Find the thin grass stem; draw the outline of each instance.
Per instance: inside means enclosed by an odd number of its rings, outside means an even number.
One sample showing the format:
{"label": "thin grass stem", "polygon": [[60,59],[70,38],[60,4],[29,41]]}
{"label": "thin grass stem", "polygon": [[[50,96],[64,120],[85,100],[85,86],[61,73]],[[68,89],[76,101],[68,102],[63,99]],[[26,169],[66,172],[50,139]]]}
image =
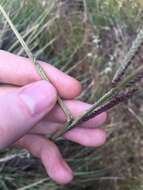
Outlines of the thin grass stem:
{"label": "thin grass stem", "polygon": [[[27,55],[30,59],[31,61],[34,65],[38,74],[40,75],[41,79],[49,81],[48,77],[46,73],[42,67],[36,60],[36,58],[35,58],[25,42],[20,34],[17,30],[16,28],[7,14],[2,6],[0,4],[0,10],[2,14],[5,18],[12,30],[15,34],[20,43],[25,51]],[[65,104],[62,99],[58,96],[58,102],[66,116],[67,120],[68,123],[71,119],[72,121],[72,116],[70,112]]]}

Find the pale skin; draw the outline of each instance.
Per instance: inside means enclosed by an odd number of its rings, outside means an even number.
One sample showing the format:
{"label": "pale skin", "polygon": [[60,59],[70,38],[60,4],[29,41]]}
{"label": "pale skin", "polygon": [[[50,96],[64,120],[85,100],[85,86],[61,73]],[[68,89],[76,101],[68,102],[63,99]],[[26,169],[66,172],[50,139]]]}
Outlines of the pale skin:
{"label": "pale skin", "polygon": [[[60,184],[67,184],[73,179],[73,175],[72,171],[65,161],[54,142],[50,141],[42,136],[52,134],[57,130],[64,126],[66,119],[63,112],[57,103],[57,94],[62,98],[74,117],[78,116],[82,112],[89,108],[91,105],[80,101],[74,100],[81,92],[81,86],[78,81],[48,64],[41,62],[40,63],[45,70],[50,81],[42,81],[36,72],[34,67],[28,59],[14,55],[4,51],[0,50],[0,83],[3,84],[0,88],[0,149],[2,149],[13,146],[26,149],[33,155],[39,158],[44,166],[48,175],[56,182]],[[65,140],[69,140],[87,147],[97,147],[105,143],[106,137],[106,132],[98,127],[104,123],[107,117],[106,113],[103,113],[66,133],[63,137]]]}

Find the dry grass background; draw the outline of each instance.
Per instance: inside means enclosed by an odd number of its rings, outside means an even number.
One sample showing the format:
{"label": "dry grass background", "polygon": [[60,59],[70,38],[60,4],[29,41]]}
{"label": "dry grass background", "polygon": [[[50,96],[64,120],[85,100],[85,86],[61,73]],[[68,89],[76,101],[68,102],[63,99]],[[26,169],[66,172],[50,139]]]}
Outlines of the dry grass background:
{"label": "dry grass background", "polygon": [[[51,0],[44,1],[36,0],[10,0],[0,0],[9,14],[17,28],[30,48],[37,58],[48,62],[80,80],[83,86],[83,92],[79,98],[93,104],[110,87],[112,77],[122,60],[136,34],[142,26],[143,12],[142,1],[126,0]],[[142,139],[143,133],[143,107],[142,103],[143,95],[141,92],[137,97],[133,98],[125,105],[121,105],[115,108],[109,113],[108,122],[103,126],[109,134],[108,141],[104,146],[96,149],[86,148],[80,146],[69,142],[60,142],[59,146],[75,173],[75,179],[69,186],[61,187],[52,182],[45,173],[39,161],[23,150],[5,150],[0,153],[0,190],[11,190],[15,189],[24,190],[48,190],[72,189],[111,190],[141,190],[143,187],[143,143]],[[8,26],[2,16],[0,16],[0,48],[24,56],[25,53]],[[136,64],[142,64],[142,56],[140,56]]]}

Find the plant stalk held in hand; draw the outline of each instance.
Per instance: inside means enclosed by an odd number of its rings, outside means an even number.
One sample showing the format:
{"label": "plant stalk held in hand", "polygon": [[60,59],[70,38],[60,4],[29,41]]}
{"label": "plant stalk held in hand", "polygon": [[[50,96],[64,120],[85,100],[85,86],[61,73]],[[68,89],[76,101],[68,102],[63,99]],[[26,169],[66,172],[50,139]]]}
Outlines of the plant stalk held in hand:
{"label": "plant stalk held in hand", "polygon": [[[138,52],[143,43],[143,30],[141,30],[138,34],[136,39],[133,41],[132,46],[126,55],[123,61],[123,63],[117,71],[114,77],[113,78],[112,85],[111,89],[102,96],[96,103],[92,105],[92,107],[85,112],[79,115],[77,118],[73,119],[73,118],[69,110],[60,97],[58,97],[58,102],[61,108],[65,114],[67,121],[64,128],[63,129],[59,131],[51,137],[53,140],[57,140],[60,137],[65,133],[78,125],[102,113],[103,112],[107,111],[122,102],[130,98],[134,95],[137,90],[138,89],[134,88],[134,84],[138,82],[142,79],[143,73],[143,65],[142,65],[135,69],[131,73],[131,74],[126,75],[126,72],[128,68],[133,62],[134,58],[137,56]],[[21,44],[27,55],[31,60],[31,61],[34,65],[37,72],[41,78],[41,79],[45,80],[49,80],[47,75],[43,68],[42,67],[38,62],[26,44],[9,17],[3,7],[0,4],[0,11],[8,23],[12,30],[15,34],[18,40]]]}

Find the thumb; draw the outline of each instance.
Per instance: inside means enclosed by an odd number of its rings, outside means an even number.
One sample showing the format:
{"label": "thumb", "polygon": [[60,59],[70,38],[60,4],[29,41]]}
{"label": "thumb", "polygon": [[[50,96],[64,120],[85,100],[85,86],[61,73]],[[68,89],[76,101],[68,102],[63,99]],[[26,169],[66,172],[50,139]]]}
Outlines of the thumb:
{"label": "thumb", "polygon": [[0,149],[2,149],[14,143],[26,133],[40,120],[51,110],[56,103],[57,99],[57,93],[55,88],[47,81],[39,81],[37,82],[36,82],[26,86],[15,92],[0,96],[0,145]]}

